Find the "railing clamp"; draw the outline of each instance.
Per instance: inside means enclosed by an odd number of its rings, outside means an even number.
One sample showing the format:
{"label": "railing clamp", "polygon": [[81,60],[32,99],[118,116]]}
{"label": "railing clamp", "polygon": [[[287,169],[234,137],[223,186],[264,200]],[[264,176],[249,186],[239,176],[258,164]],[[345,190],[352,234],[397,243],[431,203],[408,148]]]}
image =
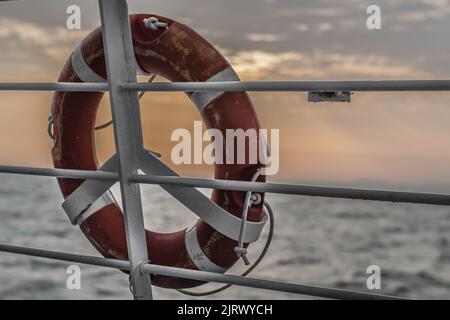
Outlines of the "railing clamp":
{"label": "railing clamp", "polygon": [[352,92],[350,91],[309,91],[308,94],[308,101],[311,102],[351,102],[351,98]]}
{"label": "railing clamp", "polygon": [[141,279],[146,277],[146,274],[144,268],[145,265],[150,263],[150,261],[146,261],[138,264],[135,269],[134,272],[130,272],[129,279],[129,288],[135,299],[141,299],[145,297],[149,291],[151,287],[151,284],[149,283],[149,279],[144,280],[145,286],[146,287],[140,289],[141,293],[140,291],[139,293],[136,287],[136,283],[142,283]]}
{"label": "railing clamp", "polygon": [[[239,236],[238,246],[235,247],[234,250],[238,258],[242,258],[246,266],[247,265],[251,264],[247,257],[247,250],[244,246],[244,236],[246,227],[248,212],[249,208],[253,205],[257,205],[257,204],[261,203],[262,199],[261,195],[258,193],[252,193],[252,191],[248,191],[245,198],[244,205],[242,210],[241,221],[241,226]],[[258,169],[251,179],[251,182],[255,182],[261,174],[261,169]]]}

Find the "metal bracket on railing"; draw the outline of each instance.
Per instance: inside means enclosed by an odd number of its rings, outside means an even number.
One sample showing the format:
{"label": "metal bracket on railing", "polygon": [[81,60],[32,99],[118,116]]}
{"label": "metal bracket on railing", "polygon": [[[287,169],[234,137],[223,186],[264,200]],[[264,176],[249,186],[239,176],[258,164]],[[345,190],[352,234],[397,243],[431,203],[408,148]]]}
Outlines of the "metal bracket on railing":
{"label": "metal bracket on railing", "polygon": [[[247,257],[247,250],[244,246],[244,237],[246,228],[248,212],[249,208],[253,205],[259,204],[262,199],[261,195],[257,193],[253,194],[251,191],[247,191],[245,199],[243,209],[242,208],[241,223],[238,245],[234,249],[238,257],[243,259],[245,265],[249,265],[250,263]],[[250,182],[255,182],[261,174],[261,169],[258,169],[252,178]]]}
{"label": "metal bracket on railing", "polygon": [[308,94],[308,101],[311,102],[351,102],[351,98],[352,92],[348,91],[309,91]]}
{"label": "metal bracket on railing", "polygon": [[[143,268],[146,264],[150,264],[150,260],[147,260],[149,261],[139,263],[136,267],[134,272],[130,272],[129,279],[129,288],[134,297],[138,299],[144,298],[149,292],[150,291],[151,293],[151,284],[147,282],[146,273],[145,273]],[[142,281],[147,284],[146,285],[144,289],[146,290],[143,292],[138,293],[135,285],[136,281]]]}

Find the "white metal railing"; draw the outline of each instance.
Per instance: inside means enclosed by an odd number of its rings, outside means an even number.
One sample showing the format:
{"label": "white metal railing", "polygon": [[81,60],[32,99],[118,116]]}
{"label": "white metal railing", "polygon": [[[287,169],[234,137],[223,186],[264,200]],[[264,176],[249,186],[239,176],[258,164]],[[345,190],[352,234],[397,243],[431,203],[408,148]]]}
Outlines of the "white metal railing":
{"label": "white metal railing", "polygon": [[[323,186],[278,183],[258,182],[252,182],[236,180],[227,180],[187,177],[134,174],[129,177],[130,182],[160,185],[172,185],[189,188],[190,187],[238,191],[247,191],[268,193],[337,198],[380,201],[423,204],[440,205],[450,205],[450,194],[443,194],[412,192],[348,188]],[[118,181],[118,174],[113,172],[95,171],[64,169],[43,168],[16,166],[8,166],[0,165],[0,173],[4,173],[30,175],[77,179],[91,179],[109,181]]]}
{"label": "white metal railing", "polygon": [[236,285],[338,299],[394,299],[401,298],[370,293],[282,282],[272,280],[244,277],[186,269],[154,265],[148,263],[146,243],[143,238],[144,228],[140,193],[131,193],[130,188],[138,188],[140,183],[163,185],[173,185],[188,188],[196,187],[229,190],[276,193],[354,199],[417,203],[440,205],[450,205],[450,195],[409,192],[358,189],[290,184],[253,182],[136,174],[139,164],[133,157],[134,150],[142,147],[142,132],[133,125],[132,117],[139,115],[139,104],[136,91],[296,91],[300,92],[317,91],[450,91],[450,80],[405,80],[383,81],[291,81],[223,82],[137,83],[134,67],[126,61],[135,61],[127,58],[133,55],[126,0],[99,0],[105,47],[105,51],[108,74],[108,83],[0,83],[0,91],[9,90],[108,92],[115,99],[110,101],[113,115],[116,148],[121,164],[119,172],[110,172],[12,166],[0,166],[0,173],[20,174],[77,179],[94,179],[120,182],[122,196],[130,261],[117,260],[0,244],[0,251],[107,267],[129,271],[135,299],[148,299],[152,298],[149,277],[154,274]]}
{"label": "white metal railing", "polygon": [[213,91],[218,92],[241,91],[274,91],[281,92],[294,91],[298,92],[321,91],[421,91],[446,91],[450,90],[450,80],[397,80],[375,81],[344,81],[263,81],[241,82],[237,81],[219,82],[201,82],[157,83],[124,83],[119,85],[119,87],[126,90],[141,91],[183,91],[190,92]]}
{"label": "white metal railing", "polygon": [[[392,296],[340,289],[301,284],[290,283],[279,281],[230,275],[187,269],[148,264],[142,265],[141,271],[149,274],[176,277],[202,281],[221,283],[243,286],[289,293],[294,293],[333,299],[370,299],[377,300],[381,299],[398,300],[404,300],[401,298]],[[130,271],[130,266],[127,261],[104,258],[44,250],[10,245],[0,244],[0,251],[50,259],[72,262],[119,269],[121,270]]]}
{"label": "white metal railing", "polygon": [[63,83],[58,83],[0,83],[0,90],[17,91],[21,91],[25,90],[30,91],[62,91],[89,92],[104,92],[109,91],[109,85],[106,83]]}
{"label": "white metal railing", "polygon": [[[286,92],[335,91],[369,91],[373,92],[384,91],[450,91],[450,80],[372,80],[350,81],[346,80],[328,81],[317,81],[311,80],[309,81],[228,81],[206,82],[146,82],[142,83],[134,82],[128,83],[126,82],[118,83],[117,87],[122,90],[129,91],[152,91],[171,92],[175,91],[192,92],[212,91],[217,92],[243,91]],[[107,83],[68,83],[61,82],[57,83],[0,83],[0,90],[17,91],[27,90],[34,91],[71,91],[98,92],[109,91],[109,87]]]}
{"label": "white metal railing", "polygon": [[8,166],[0,165],[0,173],[20,174],[27,175],[43,176],[63,178],[80,179],[93,179],[97,180],[118,181],[119,176],[117,173],[100,171],[78,170],[70,169],[48,168],[25,167],[23,166]]}

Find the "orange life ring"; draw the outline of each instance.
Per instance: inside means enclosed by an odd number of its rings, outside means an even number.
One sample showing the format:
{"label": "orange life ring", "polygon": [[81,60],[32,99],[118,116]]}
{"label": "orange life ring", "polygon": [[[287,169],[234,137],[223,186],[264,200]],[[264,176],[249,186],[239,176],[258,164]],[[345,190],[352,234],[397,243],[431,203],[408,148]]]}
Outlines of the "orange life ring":
{"label": "orange life ring", "polygon": [[[172,81],[194,81],[239,80],[232,68],[225,58],[207,41],[186,25],[161,16],[145,14],[130,15],[131,28],[135,54],[138,67],[146,72],[159,74]],[[94,129],[97,110],[104,93],[86,92],[56,92],[53,97],[52,108],[54,143],[52,154],[55,167],[60,168],[90,170],[98,170],[94,141]],[[218,231],[200,218],[194,227],[176,232],[164,234],[146,230],[149,259],[154,264],[220,272],[224,272],[237,261],[235,249],[237,241]],[[122,210],[107,193],[87,210],[83,210],[84,216],[77,223],[85,235],[100,253],[106,257],[120,259],[127,259],[127,248]],[[260,125],[250,99],[245,92],[219,93],[187,93],[199,110],[207,128],[219,129],[224,135],[226,129],[259,129]],[[106,78],[106,71],[101,28],[97,28],[86,37],[68,60],[59,77],[59,82],[104,82]],[[262,165],[259,161],[255,164],[215,164],[215,179],[223,179],[249,181]],[[244,203],[245,192],[214,190],[211,200],[234,217],[240,217]],[[161,276],[152,276],[152,283],[158,286],[172,288],[184,288],[196,286],[202,283],[197,281]],[[83,180],[59,178],[58,181],[63,195],[66,199],[83,184]],[[258,223],[263,220],[262,201],[248,210],[248,221]],[[168,24],[163,28],[147,28],[143,20],[155,16],[159,21]],[[202,261],[196,261],[195,254],[199,254]],[[257,181],[265,181],[262,175]]]}

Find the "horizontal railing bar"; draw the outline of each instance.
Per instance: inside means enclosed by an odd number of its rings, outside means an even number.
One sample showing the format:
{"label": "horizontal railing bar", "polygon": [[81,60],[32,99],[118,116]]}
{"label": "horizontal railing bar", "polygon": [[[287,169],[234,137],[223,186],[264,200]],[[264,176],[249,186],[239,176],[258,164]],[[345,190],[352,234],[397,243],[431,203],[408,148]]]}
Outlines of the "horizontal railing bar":
{"label": "horizontal railing bar", "polygon": [[[450,91],[450,80],[373,80],[365,81],[361,80],[345,81],[320,81],[313,80],[309,81],[264,81],[242,82],[237,81],[221,82],[164,82],[142,83],[125,83],[120,85],[121,89],[137,91],[183,91],[188,92],[219,91],[223,92],[234,91],[295,91],[299,92],[318,91]],[[0,83],[0,91],[70,91],[93,92],[101,92],[108,91],[109,88],[107,83],[76,83],[61,82],[57,83]]]}
{"label": "horizontal railing bar", "polygon": [[10,166],[0,165],[0,173],[16,174],[25,175],[45,176],[62,178],[79,179],[93,179],[97,180],[118,181],[118,174],[113,172],[96,171],[86,170],[63,169],[53,168],[23,167],[25,166]]}
{"label": "horizontal railing bar", "polygon": [[78,83],[61,82],[57,83],[0,83],[0,91],[60,91],[83,92],[104,92],[109,90],[109,87],[107,83]]}
{"label": "horizontal railing bar", "polygon": [[194,270],[148,264],[144,266],[143,271],[151,274],[176,277],[208,282],[212,282],[242,286],[275,291],[298,294],[331,299],[350,300],[410,300],[406,298],[379,294],[375,294],[358,291],[349,290],[325,287],[310,285],[277,281],[258,278],[237,276],[233,275],[223,274]]}
{"label": "horizontal railing bar", "polygon": [[[214,282],[269,290],[283,292],[293,293],[311,296],[333,299],[376,299],[380,300],[395,299],[407,299],[392,296],[340,289],[309,285],[292,283],[249,277],[245,277],[201,271],[149,264],[145,264],[142,268],[143,272],[151,274],[189,279],[201,281]],[[65,261],[114,268],[122,270],[129,271],[130,267],[128,261],[59,252],[4,244],[0,244],[0,251],[4,252]]]}
{"label": "horizontal railing bar", "polygon": [[121,89],[136,91],[181,91],[190,92],[213,91],[227,92],[228,91],[296,91],[300,92],[315,91],[450,91],[450,80],[396,80],[342,81],[264,81],[242,82],[236,81],[214,82],[163,82],[141,83],[124,83],[120,85]]}
{"label": "horizontal railing bar", "polygon": [[90,265],[106,267],[111,268],[115,268],[126,271],[129,271],[130,267],[128,261],[104,258],[100,257],[83,255],[60,252],[34,248],[13,245],[5,244],[0,244],[0,252],[4,252],[23,255],[49,259],[80,263]]}
{"label": "horizontal railing bar", "polygon": [[[182,177],[150,175],[133,175],[130,179],[131,182],[147,184],[172,185],[183,187],[190,187],[205,188],[227,190],[260,192],[282,194],[292,194],[306,196],[366,200],[393,202],[399,202],[436,205],[450,205],[450,195],[446,194],[439,194],[397,191],[379,190],[347,188],[293,184],[252,182],[245,181]],[[27,175],[44,176],[74,179],[90,179],[112,181],[118,181],[118,173],[111,172],[50,168],[44,168],[17,166],[10,166],[0,165],[0,173]]]}
{"label": "horizontal railing bar", "polygon": [[145,175],[135,175],[129,180],[137,183],[167,185],[174,185],[184,187],[188,187],[209,188],[225,190],[261,192],[284,194],[292,194],[306,196],[312,196],[334,198],[352,199],[410,203],[440,205],[450,205],[450,195],[444,194],[438,194],[396,191],[375,190],[334,187],[305,185],[274,183],[253,182],[243,181],[183,177],[167,176]]}

